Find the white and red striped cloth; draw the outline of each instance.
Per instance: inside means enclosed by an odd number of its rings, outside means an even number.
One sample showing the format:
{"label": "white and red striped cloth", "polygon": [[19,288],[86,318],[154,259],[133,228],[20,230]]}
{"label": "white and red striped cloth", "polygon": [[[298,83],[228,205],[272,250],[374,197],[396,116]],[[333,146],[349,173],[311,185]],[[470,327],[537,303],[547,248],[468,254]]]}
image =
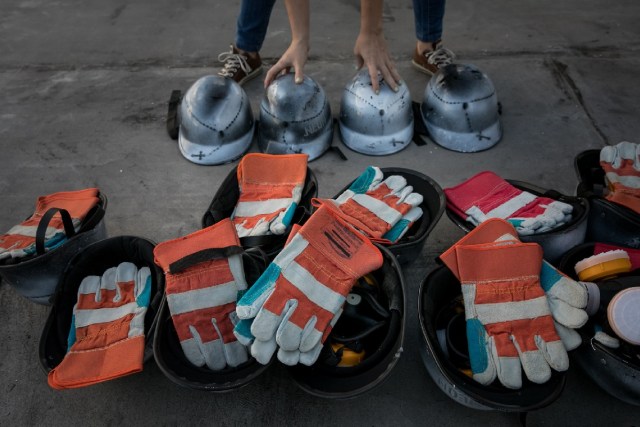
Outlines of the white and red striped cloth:
{"label": "white and red striped cloth", "polygon": [[447,206],[459,216],[475,225],[479,224],[490,218],[498,218],[505,219],[512,223],[520,235],[528,235],[540,233],[555,229],[571,221],[573,207],[566,203],[546,197],[541,197],[516,188],[494,173],[489,171],[484,171],[472,177],[458,185],[444,190],[447,200]]}

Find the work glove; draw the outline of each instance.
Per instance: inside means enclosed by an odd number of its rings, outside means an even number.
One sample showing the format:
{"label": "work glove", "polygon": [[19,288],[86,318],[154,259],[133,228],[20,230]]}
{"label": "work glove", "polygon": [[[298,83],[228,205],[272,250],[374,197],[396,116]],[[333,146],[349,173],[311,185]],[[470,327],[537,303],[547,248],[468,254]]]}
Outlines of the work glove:
{"label": "work glove", "polygon": [[145,344],[144,329],[144,318],[149,305],[152,285],[149,267],[137,268],[133,263],[125,262],[105,271],[102,276],[89,276],[83,279],[78,290],[78,298],[73,310],[72,322],[68,339],[68,351],[61,363],[48,374],[48,382],[51,387],[57,389],[65,389],[82,387],[142,371]]}
{"label": "work glove", "polygon": [[[589,317],[586,311],[589,299],[587,289],[592,284],[575,281],[562,273],[543,259],[539,274],[541,286],[545,294],[554,322],[556,330],[568,352],[576,348],[581,344],[580,334],[575,330],[585,325]],[[504,220],[496,219],[489,219],[461,239],[453,246],[442,254],[440,258],[459,280],[458,263],[456,256],[456,250],[457,246],[480,244],[493,242],[514,243],[520,243],[517,237],[517,233],[512,225]]]}
{"label": "work glove", "polygon": [[183,237],[161,243],[154,249],[155,261],[165,273],[167,302],[178,338],[186,358],[197,367],[207,366],[210,370],[221,370],[228,366],[235,367],[248,360],[247,349],[234,336],[233,331],[236,321],[236,300],[247,288],[241,255],[242,251],[233,225],[228,218],[211,226]]}
{"label": "work glove", "polygon": [[368,239],[342,220],[336,211],[326,206],[320,206],[306,223],[302,226],[249,291],[239,300],[237,308],[238,318],[251,321],[240,322],[235,332],[243,340],[249,341],[254,337],[250,351],[259,363],[267,364],[277,349],[279,360],[288,365],[299,363],[310,365],[316,361],[325,340],[339,316],[347,295],[358,278],[382,266],[382,254]]}
{"label": "work glove", "polygon": [[569,359],[566,351],[555,330],[547,299],[540,284],[539,274],[542,261],[542,250],[536,243],[510,243],[495,242],[473,245],[460,245],[455,248],[464,302],[469,356],[474,379],[484,385],[492,384],[496,377],[506,388],[519,389],[522,385],[522,369],[530,382],[543,383],[550,379],[552,368],[560,372],[568,369]]}
{"label": "work glove", "polygon": [[251,153],[244,156],[238,165],[237,172],[240,194],[238,202],[231,216],[239,237],[268,235],[273,234],[279,235],[284,234],[291,223],[296,209],[300,201],[306,177],[308,156],[305,154],[275,155],[256,153]]}
{"label": "work glove", "polygon": [[423,196],[413,191],[413,187],[407,184],[406,179],[399,175],[393,175],[384,179],[383,172],[377,167],[369,166],[340,196],[331,202],[339,208],[342,217],[372,240],[388,243],[393,243],[397,241],[404,235],[411,225],[421,217],[423,213],[419,206],[423,200]]}
{"label": "work glove", "polygon": [[[322,350],[324,342],[339,319],[343,311],[342,307],[334,316],[330,323],[324,331],[322,340],[310,350],[302,352],[299,349],[288,351],[283,350],[282,348],[278,349],[277,358],[286,365],[291,366],[301,363],[310,366],[316,362]],[[239,342],[250,348],[255,339],[251,331],[251,326],[253,322],[253,318],[248,319],[240,319],[233,330]],[[266,342],[257,342],[255,352],[258,356],[264,354],[264,364],[268,363],[274,351],[272,348],[277,348],[277,344],[274,336],[272,339]],[[297,233],[302,226],[299,224],[294,224],[285,244],[285,247]],[[270,349],[264,350],[259,347],[267,347]],[[269,354],[269,359],[265,356]]]}
{"label": "work glove", "polygon": [[640,214],[640,145],[625,141],[613,146],[608,146],[601,149],[600,156],[600,164],[605,173],[605,182],[607,186],[606,199],[618,204],[625,206]]}
{"label": "work glove", "polygon": [[490,171],[486,171],[478,174],[458,185],[444,190],[447,200],[447,206],[461,217],[475,225],[479,224],[490,218],[498,218],[505,219],[513,224],[519,235],[530,235],[549,231],[558,228],[571,220],[572,206],[562,202],[545,197],[541,197],[525,191],[519,190],[497,175]]}
{"label": "work glove", "polygon": [[[20,224],[13,227],[5,234],[0,237],[0,260],[8,258],[20,258],[34,254],[36,250],[35,239],[38,226],[42,218],[49,209],[54,208],[64,209],[70,214],[73,228],[78,231],[84,218],[99,201],[97,187],[83,190],[66,192],[60,192],[38,197],[33,215]],[[56,214],[50,221],[45,234],[45,250],[53,249],[63,243],[66,239],[62,218],[60,214]]]}

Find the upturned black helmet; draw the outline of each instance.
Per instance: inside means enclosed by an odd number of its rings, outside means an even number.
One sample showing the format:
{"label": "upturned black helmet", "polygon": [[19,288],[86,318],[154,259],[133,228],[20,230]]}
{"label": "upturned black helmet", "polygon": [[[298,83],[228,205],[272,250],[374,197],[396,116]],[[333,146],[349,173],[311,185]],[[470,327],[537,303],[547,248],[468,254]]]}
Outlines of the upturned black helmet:
{"label": "upturned black helmet", "polygon": [[93,275],[100,276],[108,269],[124,262],[131,262],[138,268],[147,267],[151,270],[152,285],[150,295],[150,302],[145,315],[145,348],[144,361],[150,360],[153,355],[153,342],[158,312],[164,297],[164,274],[154,263],[153,249],[156,244],[144,238],[132,236],[118,236],[96,242],[85,248],[72,259],[65,267],[55,294],[52,307],[40,339],[39,353],[42,366],[46,373],[59,365],[67,353],[68,339],[73,313],[73,309],[77,300],[78,288],[85,277]]}
{"label": "upturned black helmet", "polygon": [[[576,363],[588,377],[601,387],[604,391],[620,400],[640,407],[640,347],[627,343],[623,340],[619,340],[619,347],[615,349],[594,338],[597,331],[607,330],[607,324],[606,312],[601,309],[592,316],[587,324],[578,330],[582,338],[582,345],[570,353],[572,362]],[[576,278],[576,273],[574,267],[577,262],[594,255],[595,242],[588,242],[571,249],[561,259],[558,266],[560,270],[571,277]],[[602,293],[603,289],[612,290],[640,286],[640,271],[636,270],[616,277],[603,280],[597,284],[601,291],[600,300],[606,298]],[[606,310],[606,299],[599,304]]]}
{"label": "upturned black helmet", "polygon": [[472,379],[466,341],[466,325],[462,300],[461,284],[448,268],[441,266],[432,271],[421,284],[418,301],[418,313],[422,337],[419,350],[428,373],[439,388],[449,397],[462,405],[478,410],[495,410],[511,412],[526,412],[546,406],[554,402],[562,392],[565,382],[565,372],[552,371],[551,379],[542,384],[535,384],[524,378],[522,387],[516,390],[507,388],[496,382],[489,385],[483,385]]}
{"label": "upturned black helmet", "polygon": [[[236,167],[231,170],[215,194],[207,210],[202,217],[202,227],[205,228],[214,224],[225,218],[230,217],[238,201],[240,194]],[[317,180],[312,170],[307,168],[306,180],[302,191],[301,198],[291,223],[294,224],[303,224],[311,213],[311,200],[317,196],[318,192],[318,185]],[[241,246],[246,249],[257,247],[264,251],[270,256],[275,256],[282,248],[288,237],[290,229],[279,235],[249,236],[240,238]]]}
{"label": "upturned black helmet", "polygon": [[361,279],[348,296],[343,313],[325,342],[322,352],[315,364],[311,366],[297,365],[287,368],[293,379],[302,389],[313,395],[326,398],[343,399],[358,396],[374,388],[387,378],[401,356],[404,337],[406,297],[404,281],[399,263],[394,255],[386,247],[378,246],[383,255],[384,261],[382,267]]}
{"label": "upturned black helmet", "polygon": [[[45,233],[48,223],[52,216],[44,215],[35,237],[37,250],[32,256],[18,260],[6,259],[0,261],[0,276],[21,295],[38,304],[50,305],[64,269],[73,257],[84,250],[87,246],[106,237],[106,229],[104,218],[107,206],[107,197],[102,193],[98,193],[99,200],[97,205],[89,212],[81,224],[78,231],[74,233],[73,226],[70,230],[64,229],[68,239],[61,245],[44,253],[44,244]],[[62,214],[68,215],[65,210]],[[56,210],[50,212],[55,214]]]}
{"label": "upturned black helmet", "polygon": [[[439,184],[431,178],[419,172],[413,170],[402,168],[391,167],[389,168],[380,168],[385,177],[393,175],[399,175],[406,179],[408,185],[413,187],[413,191],[423,196],[423,201],[420,206],[423,212],[422,217],[416,221],[402,238],[395,243],[387,247],[398,259],[401,264],[406,264],[416,259],[420,253],[425,243],[427,238],[441,217],[445,209],[445,196]],[[334,199],[338,197],[343,193],[351,186],[352,182],[347,185],[334,196]]]}
{"label": "upturned black helmet", "polygon": [[[589,204],[585,198],[565,195],[554,190],[548,190],[526,182],[513,180],[507,180],[510,184],[519,189],[536,195],[546,197],[566,203],[573,207],[571,220],[565,225],[546,232],[535,234],[519,236],[520,241],[538,243],[544,250],[544,259],[553,264],[557,263],[564,253],[573,247],[584,242],[587,229],[587,219],[589,215]],[[447,207],[446,211],[448,218],[464,231],[468,232],[475,227],[472,223],[459,216],[456,212]]]}
{"label": "upturned black helmet", "polygon": [[[199,367],[190,362],[185,355],[175,328],[168,304],[165,298],[159,311],[153,346],[154,357],[159,368],[169,380],[183,387],[205,391],[220,392],[225,392],[240,388],[248,384],[266,370],[271,364],[263,365],[252,358],[236,367],[227,366],[223,369],[215,371],[210,369],[206,366]],[[266,268],[267,261],[258,251],[243,254],[243,265],[247,283],[253,284]]]}
{"label": "upturned black helmet", "polygon": [[586,198],[590,206],[586,236],[586,241],[608,242],[633,248],[640,248],[640,215],[626,207],[609,201],[602,196],[605,186],[604,171],[599,164],[600,150],[593,149],[581,152],[576,156],[574,163],[579,182],[576,192],[578,196]]}

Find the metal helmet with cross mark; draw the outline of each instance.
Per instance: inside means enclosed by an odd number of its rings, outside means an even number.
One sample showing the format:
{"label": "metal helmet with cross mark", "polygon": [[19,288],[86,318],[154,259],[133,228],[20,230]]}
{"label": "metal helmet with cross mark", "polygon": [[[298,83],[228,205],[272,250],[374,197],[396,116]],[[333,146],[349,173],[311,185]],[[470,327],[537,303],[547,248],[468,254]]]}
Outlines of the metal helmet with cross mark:
{"label": "metal helmet with cross mark", "polygon": [[209,75],[198,79],[188,90],[181,101],[178,113],[180,126],[178,140],[180,152],[188,160],[198,164],[209,165],[216,165],[230,162],[241,156],[249,147],[252,141],[254,128],[254,121],[249,98],[241,86],[231,79],[218,76]]}
{"label": "metal helmet with cross mark", "polygon": [[379,95],[373,91],[368,69],[361,69],[345,87],[342,94],[339,124],[341,139],[346,146],[359,153],[370,155],[385,155],[395,153],[407,147],[413,136],[413,125],[414,121],[409,90],[406,84],[400,85],[398,92],[394,92],[386,83],[379,73],[378,78],[380,90]]}
{"label": "metal helmet with cross mark", "polygon": [[432,140],[447,149],[460,152],[475,152],[488,149],[498,143],[502,135],[502,129],[499,117],[499,105],[495,89],[490,79],[474,65],[460,64],[451,64],[442,68],[430,79],[425,90],[421,110],[421,116]]}
{"label": "metal helmet with cross mark", "polygon": [[261,151],[270,154],[285,154],[300,153],[307,154],[310,162],[319,157],[330,147],[333,137],[333,124],[331,110],[324,91],[320,85],[308,76],[304,77],[302,83],[296,84],[292,72],[278,77],[269,85],[261,102],[260,109],[260,119],[258,129],[258,144]]}

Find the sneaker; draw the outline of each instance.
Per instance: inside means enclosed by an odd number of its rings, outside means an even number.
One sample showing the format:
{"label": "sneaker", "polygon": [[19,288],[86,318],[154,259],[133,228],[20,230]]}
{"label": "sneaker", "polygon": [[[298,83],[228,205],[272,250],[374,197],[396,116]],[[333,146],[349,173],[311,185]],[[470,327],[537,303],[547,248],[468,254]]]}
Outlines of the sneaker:
{"label": "sneaker", "polygon": [[433,50],[420,53],[416,47],[411,64],[420,71],[429,75],[433,75],[440,68],[452,63],[456,56],[452,51],[443,47],[441,41],[433,42]]}
{"label": "sneaker", "polygon": [[217,74],[224,77],[229,77],[241,85],[260,74],[262,71],[262,66],[261,59],[258,53],[250,54],[238,50],[235,46],[231,45],[231,51],[218,54],[218,60],[224,63],[223,67]]}

